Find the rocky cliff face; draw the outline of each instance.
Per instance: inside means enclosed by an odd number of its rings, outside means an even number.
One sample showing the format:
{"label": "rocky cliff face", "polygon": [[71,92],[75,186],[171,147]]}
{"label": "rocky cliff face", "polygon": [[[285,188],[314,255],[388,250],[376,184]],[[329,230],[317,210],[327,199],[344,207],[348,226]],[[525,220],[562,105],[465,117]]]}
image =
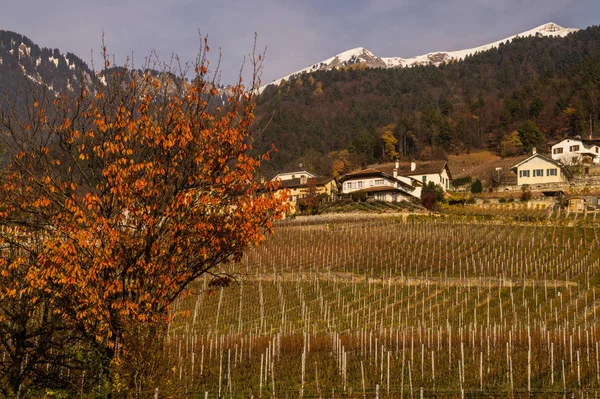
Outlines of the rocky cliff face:
{"label": "rocky cliff face", "polygon": [[17,33],[9,31],[0,31],[0,87],[9,95],[23,89],[24,85],[44,86],[56,94],[80,89],[82,85],[91,85],[93,78],[93,74],[88,65],[72,53],[63,54],[57,49],[41,48],[26,37]]}

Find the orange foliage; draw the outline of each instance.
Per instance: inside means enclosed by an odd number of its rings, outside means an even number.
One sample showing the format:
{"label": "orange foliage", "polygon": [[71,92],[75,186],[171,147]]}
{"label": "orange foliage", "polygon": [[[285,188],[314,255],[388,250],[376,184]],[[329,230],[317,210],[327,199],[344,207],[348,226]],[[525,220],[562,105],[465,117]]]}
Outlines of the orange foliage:
{"label": "orange foliage", "polygon": [[[42,96],[34,99],[30,117],[21,124],[3,117],[3,128],[15,138],[10,149],[15,154],[11,165],[5,168],[0,185],[0,225],[7,226],[0,240],[21,240],[25,246],[31,236],[36,236],[37,260],[29,263],[25,281],[1,294],[14,297],[21,292],[48,291],[56,311],[109,347],[128,323],[156,321],[164,317],[170,304],[195,279],[222,262],[238,260],[246,246],[260,243],[284,209],[283,199],[274,195],[275,183],[268,183],[265,190],[254,179],[256,168],[269,156],[255,157],[250,155],[254,104],[254,90],[245,90],[241,83],[225,90],[230,96],[222,103],[218,90],[204,79],[208,71],[204,56],[195,70],[197,75],[190,83],[167,74],[104,71],[106,84],[98,83],[93,90],[49,100]],[[3,262],[2,269],[20,266],[20,257]]]}

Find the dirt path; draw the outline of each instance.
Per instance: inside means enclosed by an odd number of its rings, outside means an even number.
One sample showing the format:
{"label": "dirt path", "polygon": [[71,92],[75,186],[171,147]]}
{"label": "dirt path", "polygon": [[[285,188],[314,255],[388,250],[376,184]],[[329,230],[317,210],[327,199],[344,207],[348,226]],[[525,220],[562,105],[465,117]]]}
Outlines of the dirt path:
{"label": "dirt path", "polygon": [[383,284],[412,286],[419,285],[457,286],[468,287],[480,286],[485,287],[494,287],[498,286],[503,287],[557,287],[578,286],[578,282],[559,280],[513,279],[505,278],[483,277],[466,277],[461,278],[453,277],[401,277],[379,278],[370,278],[366,276],[358,275],[352,273],[332,272],[327,273],[284,273],[256,275],[247,275],[239,278],[242,281],[256,281],[309,282],[319,281],[324,282],[354,283],[358,284],[363,283]]}

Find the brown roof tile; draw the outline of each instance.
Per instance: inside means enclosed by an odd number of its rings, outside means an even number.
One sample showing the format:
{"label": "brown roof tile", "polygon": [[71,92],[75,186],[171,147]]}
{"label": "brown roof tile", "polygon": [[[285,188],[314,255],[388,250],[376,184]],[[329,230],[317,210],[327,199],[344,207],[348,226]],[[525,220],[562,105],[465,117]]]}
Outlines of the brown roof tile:
{"label": "brown roof tile", "polygon": [[[307,178],[307,183],[301,183],[301,178],[294,178],[296,179],[280,180],[280,188],[295,188],[308,187],[308,181],[311,178]],[[321,177],[317,177],[315,182],[316,186],[321,186],[326,184],[335,179],[334,177],[328,176],[323,176]]]}

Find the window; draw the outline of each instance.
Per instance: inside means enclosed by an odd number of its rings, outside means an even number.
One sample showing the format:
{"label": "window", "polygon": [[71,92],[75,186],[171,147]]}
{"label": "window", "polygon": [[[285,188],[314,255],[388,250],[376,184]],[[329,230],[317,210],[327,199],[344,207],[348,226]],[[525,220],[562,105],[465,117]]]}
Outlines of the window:
{"label": "window", "polygon": [[553,150],[553,154],[562,154],[563,152],[563,148],[554,148]]}
{"label": "window", "polygon": [[375,193],[375,196],[376,200],[381,201],[385,201],[386,199],[386,195],[385,193],[377,192],[379,193]]}
{"label": "window", "polygon": [[295,175],[293,173],[291,176],[292,179],[295,179]]}
{"label": "window", "polygon": [[376,179],[375,182],[375,186],[382,186],[384,182],[384,180],[382,179]]}
{"label": "window", "polygon": [[570,152],[574,152],[579,151],[580,147],[579,145],[572,145],[574,146],[570,146]]}
{"label": "window", "polygon": [[530,177],[530,171],[528,170],[520,170],[519,173],[519,177]]}
{"label": "window", "polygon": [[599,148],[597,147],[595,147],[595,152],[598,153],[599,153]]}
{"label": "window", "polygon": [[364,182],[360,181],[358,182],[357,183],[357,188],[361,188],[363,187],[363,183]]}
{"label": "window", "polygon": [[533,172],[533,176],[536,177],[543,177],[544,173],[543,169],[534,169]]}
{"label": "window", "polygon": [[352,182],[347,182],[346,185],[347,189],[352,189]]}
{"label": "window", "polygon": [[422,182],[425,183],[426,183],[427,179],[427,176],[422,176]]}
{"label": "window", "polygon": [[374,185],[374,180],[370,180],[369,183],[369,184],[372,188]]}
{"label": "window", "polygon": [[552,169],[547,169],[546,173],[548,177],[549,176],[557,176],[557,168],[550,168]]}

